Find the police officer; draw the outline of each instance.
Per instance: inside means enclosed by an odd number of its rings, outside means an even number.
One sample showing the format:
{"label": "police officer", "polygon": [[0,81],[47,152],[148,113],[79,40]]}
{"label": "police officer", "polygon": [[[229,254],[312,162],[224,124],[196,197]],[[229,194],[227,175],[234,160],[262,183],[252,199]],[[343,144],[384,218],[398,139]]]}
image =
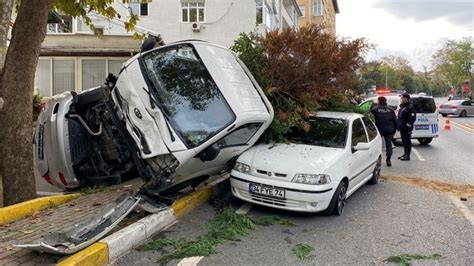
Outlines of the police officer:
{"label": "police officer", "polygon": [[398,116],[398,129],[400,132],[402,141],[404,148],[404,154],[398,158],[403,161],[407,161],[410,160],[411,146],[412,148],[411,140],[411,136],[416,118],[416,114],[412,105],[409,100],[410,100],[410,94],[404,93],[401,98],[400,110]]}
{"label": "police officer", "polygon": [[397,127],[397,119],[395,113],[393,109],[387,106],[387,99],[381,95],[377,100],[379,104],[374,108],[371,111],[375,118],[375,122],[377,127],[385,142],[386,152],[386,162],[387,166],[391,166],[392,142],[393,136],[396,131]]}

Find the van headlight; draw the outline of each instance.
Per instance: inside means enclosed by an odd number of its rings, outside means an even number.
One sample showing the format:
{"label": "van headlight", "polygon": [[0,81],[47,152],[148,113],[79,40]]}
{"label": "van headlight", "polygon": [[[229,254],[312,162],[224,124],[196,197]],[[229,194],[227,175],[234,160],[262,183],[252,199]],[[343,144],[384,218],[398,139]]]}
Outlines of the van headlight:
{"label": "van headlight", "polygon": [[238,162],[236,162],[233,169],[239,172],[246,173],[250,171],[250,166],[246,164]]}
{"label": "van headlight", "polygon": [[292,182],[297,183],[315,185],[320,185],[329,184],[331,181],[330,176],[325,174],[296,174],[293,179]]}

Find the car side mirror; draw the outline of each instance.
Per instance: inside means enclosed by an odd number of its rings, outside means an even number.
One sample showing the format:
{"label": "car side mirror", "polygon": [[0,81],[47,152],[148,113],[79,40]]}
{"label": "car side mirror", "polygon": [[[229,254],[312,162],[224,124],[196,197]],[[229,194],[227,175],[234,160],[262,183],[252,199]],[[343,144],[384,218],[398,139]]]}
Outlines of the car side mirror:
{"label": "car side mirror", "polygon": [[368,150],[369,150],[370,146],[369,143],[358,143],[357,145],[352,147],[353,152],[357,151]]}
{"label": "car side mirror", "polygon": [[198,158],[203,162],[207,161],[211,161],[215,159],[218,155],[220,152],[220,148],[217,144],[213,144],[202,151],[198,154]]}

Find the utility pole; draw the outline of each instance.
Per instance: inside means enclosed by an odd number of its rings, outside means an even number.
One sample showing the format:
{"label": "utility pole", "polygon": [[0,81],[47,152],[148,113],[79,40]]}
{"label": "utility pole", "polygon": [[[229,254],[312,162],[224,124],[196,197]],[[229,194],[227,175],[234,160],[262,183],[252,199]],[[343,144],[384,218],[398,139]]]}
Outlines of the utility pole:
{"label": "utility pole", "polygon": [[[427,71],[427,66],[423,65],[425,75],[425,79],[428,80]],[[433,96],[432,90],[432,86],[430,86],[430,95]]]}
{"label": "utility pole", "polygon": [[385,74],[386,74],[385,77],[385,88],[387,91],[388,87],[388,68],[386,65]]}

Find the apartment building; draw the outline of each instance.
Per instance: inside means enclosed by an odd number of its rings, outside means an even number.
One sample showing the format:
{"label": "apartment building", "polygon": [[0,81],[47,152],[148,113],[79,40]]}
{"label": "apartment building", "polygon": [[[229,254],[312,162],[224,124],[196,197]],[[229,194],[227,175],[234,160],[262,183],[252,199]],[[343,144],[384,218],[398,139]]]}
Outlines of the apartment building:
{"label": "apartment building", "polygon": [[322,26],[326,32],[336,34],[336,14],[340,12],[339,9],[337,0],[297,0],[297,2],[303,15],[298,19],[298,23],[299,27],[306,26],[310,24],[314,24]]}
{"label": "apartment building", "polygon": [[61,23],[48,23],[48,33],[42,45],[36,75],[35,84],[37,92],[46,97],[70,90],[78,91],[100,85],[104,82],[108,73],[118,74],[123,62],[134,54],[138,53],[141,42],[132,38],[132,33],[125,32],[124,23],[131,14],[137,14],[140,18],[135,31],[144,34],[161,35],[164,41],[168,43],[188,39],[199,39],[219,44],[228,47],[238,38],[240,33],[255,31],[262,33],[272,30],[298,27],[298,17],[302,15],[296,0],[154,0],[149,3],[142,3],[132,0],[129,4],[125,4],[120,0],[116,0],[114,6],[120,15],[121,19],[110,20],[96,14],[89,14],[96,28],[96,33],[100,33],[102,37],[97,37],[80,18],[61,16]]}

